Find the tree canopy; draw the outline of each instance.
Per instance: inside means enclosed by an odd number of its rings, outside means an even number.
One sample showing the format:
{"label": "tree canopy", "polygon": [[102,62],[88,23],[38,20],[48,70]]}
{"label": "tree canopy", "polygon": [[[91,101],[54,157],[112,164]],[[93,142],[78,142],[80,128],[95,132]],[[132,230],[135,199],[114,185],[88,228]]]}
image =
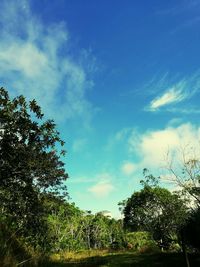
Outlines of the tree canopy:
{"label": "tree canopy", "polygon": [[65,144],[60,138],[59,133],[53,120],[44,121],[42,112],[40,107],[35,100],[30,101],[26,101],[25,97],[21,96],[12,99],[4,88],[0,88],[0,177],[0,200],[4,214],[10,215],[12,219],[17,219],[18,224],[22,225],[26,224],[30,226],[35,214],[39,212],[39,201],[41,192],[50,191],[55,194],[60,194],[60,192],[66,192],[66,188],[63,187],[63,183],[68,176],[65,170],[63,162],[60,157],[66,153],[60,148]]}

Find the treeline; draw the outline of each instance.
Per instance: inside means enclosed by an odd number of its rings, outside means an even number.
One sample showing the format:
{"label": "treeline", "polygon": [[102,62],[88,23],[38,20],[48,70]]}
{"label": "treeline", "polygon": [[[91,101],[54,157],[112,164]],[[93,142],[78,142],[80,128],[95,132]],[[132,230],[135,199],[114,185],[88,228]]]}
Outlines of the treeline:
{"label": "treeline", "polygon": [[54,253],[95,249],[121,249],[125,247],[125,237],[121,222],[106,216],[100,212],[94,215],[89,212],[82,211],[72,204],[51,194],[43,194],[39,196],[41,201],[40,212],[37,216],[37,218],[33,218],[33,222],[25,225],[22,221],[21,224],[11,216],[2,211],[0,215],[0,225],[1,229],[0,236],[0,256],[1,262],[4,262],[10,266],[16,262],[23,262],[23,260],[29,258],[37,253],[48,255]]}
{"label": "treeline", "polygon": [[[8,216],[5,212],[1,212],[0,221],[1,227],[10,233],[10,237],[7,232],[7,237],[10,241],[7,243],[8,240],[4,240],[7,245],[11,247],[10,239],[11,235],[14,238],[20,237],[20,240],[30,245],[34,248],[48,252],[71,251],[75,251],[83,249],[123,248],[125,244],[124,233],[122,227],[122,221],[105,216],[103,212],[96,213],[95,215],[88,211],[82,211],[73,204],[69,203],[65,200],[61,199],[50,194],[42,194],[41,198],[40,212],[34,220],[30,223],[25,225],[22,221],[20,225],[12,216]],[[2,241],[3,237],[1,235],[1,245],[3,245]]]}
{"label": "treeline", "polygon": [[122,227],[122,222],[111,218],[107,216],[106,217],[102,211],[94,215],[89,211],[82,211],[73,204],[69,204],[67,201],[63,200],[47,195],[45,198],[46,216],[46,221],[48,226],[49,232],[46,242],[50,245],[50,249],[52,252],[65,251],[76,251],[86,249],[99,249],[115,247],[122,248],[124,245],[124,235]]}

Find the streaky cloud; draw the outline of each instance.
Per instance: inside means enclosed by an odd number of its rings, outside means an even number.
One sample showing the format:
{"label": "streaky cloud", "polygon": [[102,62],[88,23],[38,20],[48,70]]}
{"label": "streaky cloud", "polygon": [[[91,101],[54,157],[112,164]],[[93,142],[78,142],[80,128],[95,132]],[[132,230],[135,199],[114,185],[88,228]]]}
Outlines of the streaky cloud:
{"label": "streaky cloud", "polygon": [[99,181],[94,185],[88,188],[88,192],[92,193],[95,197],[99,198],[103,197],[107,197],[111,192],[115,190],[115,186],[111,183],[112,177],[113,176],[108,173],[103,173],[98,175],[97,176]]}
{"label": "streaky cloud", "polygon": [[[144,110],[153,112],[154,111],[158,111],[162,109],[166,110],[164,111],[169,111],[174,112],[174,110],[179,110],[179,112],[185,113],[185,111],[180,108],[179,107],[178,109],[177,104],[187,100],[191,98],[200,91],[200,72],[199,70],[189,77],[185,78],[184,78],[176,82],[171,83],[166,79],[165,83],[167,84],[164,86],[169,88],[165,90],[163,90],[164,85],[162,81],[162,87],[160,88],[155,88],[155,92],[159,91],[158,90],[162,91],[162,93],[154,98],[150,103],[148,107]],[[190,106],[190,112],[188,113],[194,113],[194,108]],[[170,109],[165,107],[168,107],[169,105],[172,106]],[[155,86],[159,85],[155,82]],[[175,103],[176,105],[174,108]]]}
{"label": "streaky cloud", "polygon": [[159,97],[158,97],[151,101],[150,108],[152,111],[156,110],[163,106],[168,105],[172,103],[179,102],[185,99],[185,96],[181,89],[178,89],[177,91],[176,87],[173,87],[168,90],[162,95]]}

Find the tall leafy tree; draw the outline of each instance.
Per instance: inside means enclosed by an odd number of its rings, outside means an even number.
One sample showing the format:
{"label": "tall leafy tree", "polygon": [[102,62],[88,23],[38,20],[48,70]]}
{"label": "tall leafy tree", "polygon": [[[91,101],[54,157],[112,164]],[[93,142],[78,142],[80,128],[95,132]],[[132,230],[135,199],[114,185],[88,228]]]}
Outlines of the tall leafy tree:
{"label": "tall leafy tree", "polygon": [[1,211],[3,215],[8,217],[17,223],[18,227],[25,229],[38,226],[36,218],[40,217],[41,208],[40,203],[40,196],[41,192],[50,191],[55,194],[62,192],[66,192],[66,188],[62,185],[68,176],[65,171],[64,164],[60,158],[66,153],[61,148],[64,144],[60,137],[53,120],[44,121],[41,109],[35,100],[27,102],[24,96],[20,96],[12,99],[4,88],[0,88],[0,178],[0,193]]}

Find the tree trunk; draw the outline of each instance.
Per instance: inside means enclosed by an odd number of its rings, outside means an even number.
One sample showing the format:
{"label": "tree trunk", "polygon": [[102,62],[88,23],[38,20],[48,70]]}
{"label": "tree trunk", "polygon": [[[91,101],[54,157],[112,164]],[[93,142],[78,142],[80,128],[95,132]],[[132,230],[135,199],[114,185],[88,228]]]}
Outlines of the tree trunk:
{"label": "tree trunk", "polygon": [[186,246],[184,233],[182,231],[181,235],[182,243],[181,241],[182,245],[182,250],[184,255],[185,261],[187,267],[191,267],[190,266],[188,255]]}
{"label": "tree trunk", "polygon": [[164,251],[163,246],[163,241],[161,237],[160,241],[161,249],[162,253]]}

